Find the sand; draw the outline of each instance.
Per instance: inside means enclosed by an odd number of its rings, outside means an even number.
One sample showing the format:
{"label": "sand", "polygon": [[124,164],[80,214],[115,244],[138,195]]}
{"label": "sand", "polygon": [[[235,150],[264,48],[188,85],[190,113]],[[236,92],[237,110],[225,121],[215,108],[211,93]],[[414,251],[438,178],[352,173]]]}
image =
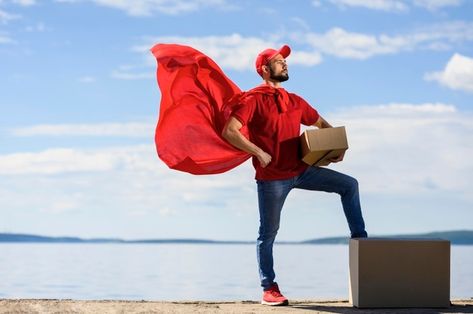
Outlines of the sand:
{"label": "sand", "polygon": [[310,300],[291,301],[291,306],[279,307],[264,306],[255,301],[215,302],[186,301],[178,302],[143,301],[121,301],[107,300],[89,301],[46,299],[0,299],[0,313],[98,313],[102,314],[109,313],[213,313],[310,313],[342,313],[346,314],[359,313],[473,313],[473,299],[452,301],[452,307],[444,309],[359,309],[351,307],[348,301],[320,301]]}

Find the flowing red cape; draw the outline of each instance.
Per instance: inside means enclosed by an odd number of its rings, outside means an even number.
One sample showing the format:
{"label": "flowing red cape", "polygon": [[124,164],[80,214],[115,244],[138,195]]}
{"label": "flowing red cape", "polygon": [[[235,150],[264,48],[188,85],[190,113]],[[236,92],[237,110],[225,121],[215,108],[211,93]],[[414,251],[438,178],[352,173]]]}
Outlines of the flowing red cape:
{"label": "flowing red cape", "polygon": [[[157,79],[161,94],[159,117],[156,129],[155,140],[158,155],[170,168],[194,174],[215,174],[227,171],[239,165],[248,159],[250,155],[234,147],[221,137],[221,133],[226,121],[242,92],[223,72],[216,63],[207,56],[191,47],[173,44],[158,44],[150,49],[157,60]],[[245,135],[247,130],[242,130]]]}

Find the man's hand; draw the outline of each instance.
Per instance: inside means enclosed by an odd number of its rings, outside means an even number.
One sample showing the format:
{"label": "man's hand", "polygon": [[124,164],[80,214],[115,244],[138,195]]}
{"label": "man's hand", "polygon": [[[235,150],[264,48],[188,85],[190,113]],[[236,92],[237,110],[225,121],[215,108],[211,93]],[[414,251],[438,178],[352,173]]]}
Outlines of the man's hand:
{"label": "man's hand", "polygon": [[258,160],[260,163],[261,167],[265,168],[270,162],[271,162],[272,158],[270,155],[263,151],[260,151],[256,156]]}
{"label": "man's hand", "polygon": [[312,125],[320,129],[325,128],[332,128],[332,125],[325,120],[322,116],[319,116],[318,120]]}
{"label": "man's hand", "polygon": [[331,161],[329,162],[336,163],[342,161],[344,158],[345,152],[344,152],[339,156],[328,159]]}

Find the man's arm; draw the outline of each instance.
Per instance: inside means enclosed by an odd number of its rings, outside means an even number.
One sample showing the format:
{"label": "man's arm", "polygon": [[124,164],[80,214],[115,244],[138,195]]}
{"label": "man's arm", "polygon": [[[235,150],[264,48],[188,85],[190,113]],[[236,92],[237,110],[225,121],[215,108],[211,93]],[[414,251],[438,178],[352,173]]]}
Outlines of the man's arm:
{"label": "man's arm", "polygon": [[[322,128],[332,128],[332,125],[325,120],[322,116],[319,116],[319,118],[313,126],[315,126],[321,129]],[[329,160],[334,163],[342,161],[344,158],[345,152],[344,152],[339,156],[335,157],[331,159]]]}
{"label": "man's arm", "polygon": [[332,124],[331,126],[322,116],[319,116],[318,120],[312,125],[315,126],[321,129],[322,128],[332,128]]}
{"label": "man's arm", "polygon": [[230,117],[225,126],[222,132],[222,136],[231,144],[239,149],[257,157],[260,163],[263,168],[267,166],[271,161],[271,156],[265,152],[260,148],[243,136],[240,131],[243,125],[239,120],[234,117]]}

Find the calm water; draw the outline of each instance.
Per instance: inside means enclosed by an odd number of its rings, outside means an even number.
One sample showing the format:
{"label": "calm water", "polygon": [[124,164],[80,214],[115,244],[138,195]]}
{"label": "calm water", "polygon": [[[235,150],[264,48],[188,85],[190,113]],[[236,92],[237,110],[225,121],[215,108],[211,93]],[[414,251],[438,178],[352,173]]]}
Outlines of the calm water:
{"label": "calm water", "polygon": [[[261,295],[256,267],[255,247],[251,245],[196,245],[168,244],[155,245],[125,244],[0,244],[0,298],[63,298],[86,299],[179,300],[257,300]],[[310,298],[315,299],[329,298],[348,299],[348,246],[340,245],[276,245],[275,252],[277,279],[287,297],[294,299]],[[451,298],[473,298],[473,246],[452,246],[451,263]]]}

